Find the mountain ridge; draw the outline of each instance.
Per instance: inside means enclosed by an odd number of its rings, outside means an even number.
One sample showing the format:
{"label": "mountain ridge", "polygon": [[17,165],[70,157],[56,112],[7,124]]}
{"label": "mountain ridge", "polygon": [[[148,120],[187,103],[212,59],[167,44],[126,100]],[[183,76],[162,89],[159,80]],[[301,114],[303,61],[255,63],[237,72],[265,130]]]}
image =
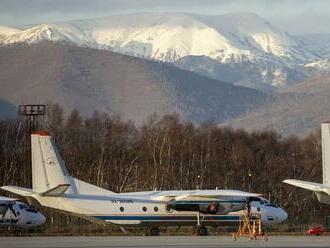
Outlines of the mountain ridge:
{"label": "mountain ridge", "polygon": [[67,44],[45,42],[31,45],[13,45],[9,47],[0,47],[0,82],[1,86],[0,99],[11,104],[20,104],[38,101],[43,103],[56,102],[62,105],[68,110],[78,109],[83,115],[89,115],[95,110],[112,114],[119,114],[124,120],[132,120],[137,123],[145,121],[147,117],[155,113],[159,115],[176,112],[185,120],[196,122],[201,122],[209,120],[220,122],[249,111],[267,99],[267,95],[252,89],[236,86],[201,76],[164,63],[152,61],[101,50],[80,47]]}
{"label": "mountain ridge", "polygon": [[[308,76],[311,70],[311,63],[321,59],[318,53],[314,54],[304,47],[303,41],[277,28],[266,20],[255,14],[232,14],[208,16],[204,15],[180,13],[141,13],[137,14],[120,15],[50,24],[41,24],[0,39],[0,44],[6,45],[16,43],[36,43],[47,40],[56,41],[67,41],[82,46],[117,52],[133,56],[177,64],[187,57],[198,56],[205,56],[220,64],[211,70],[199,70],[199,63],[195,64],[189,62],[187,67],[185,63],[179,64],[180,68],[187,69],[209,77],[222,80],[218,76],[217,68],[223,66],[240,68],[240,73],[244,75],[243,80],[234,83],[251,87],[272,87],[279,88],[299,81]],[[309,68],[305,69],[304,64],[309,64]]]}

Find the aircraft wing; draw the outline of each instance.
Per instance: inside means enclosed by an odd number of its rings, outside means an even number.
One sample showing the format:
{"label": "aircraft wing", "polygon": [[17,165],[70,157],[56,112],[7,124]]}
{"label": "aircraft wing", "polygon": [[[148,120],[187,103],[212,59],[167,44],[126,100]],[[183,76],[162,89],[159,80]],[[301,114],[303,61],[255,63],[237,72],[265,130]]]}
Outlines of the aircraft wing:
{"label": "aircraft wing", "polygon": [[184,195],[180,195],[176,197],[175,196],[175,200],[180,201],[178,200],[187,201],[214,201],[219,200],[220,195],[203,195],[188,194]]}
{"label": "aircraft wing", "polygon": [[318,199],[318,201],[322,203],[329,204],[330,206],[330,187],[326,185],[322,184],[304,181],[300,180],[292,179],[287,179],[289,180],[284,180],[283,182],[288,184],[302,188],[313,191],[316,195]]}
{"label": "aircraft wing", "polygon": [[12,198],[0,196],[0,204],[7,203],[9,203],[14,202],[19,200],[15,198]]}
{"label": "aircraft wing", "polygon": [[322,191],[327,188],[322,184],[305,181],[293,179],[286,179],[288,180],[284,180],[283,182],[294,186],[302,188],[313,191]]}
{"label": "aircraft wing", "polygon": [[180,195],[180,194],[178,195],[167,195],[153,196],[152,199],[154,200],[169,201],[174,200],[179,201],[214,201],[219,200],[220,195],[205,195],[199,194],[201,195],[191,194],[184,194]]}

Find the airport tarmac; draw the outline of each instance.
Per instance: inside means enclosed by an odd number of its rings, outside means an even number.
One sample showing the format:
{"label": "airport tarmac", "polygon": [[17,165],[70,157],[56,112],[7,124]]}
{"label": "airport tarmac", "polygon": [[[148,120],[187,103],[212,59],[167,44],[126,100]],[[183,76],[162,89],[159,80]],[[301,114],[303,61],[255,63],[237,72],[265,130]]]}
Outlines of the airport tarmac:
{"label": "airport tarmac", "polygon": [[330,247],[330,236],[309,237],[305,236],[301,237],[293,236],[271,236],[267,242],[263,240],[251,241],[247,239],[240,239],[234,242],[230,236],[192,237],[171,236],[149,237],[134,237],[130,236],[120,237],[86,237],[58,237],[0,237],[0,247],[12,248],[16,247],[41,248],[39,247],[47,248],[64,247],[68,248],[89,247],[116,247],[120,248],[141,247],[151,248],[158,247],[184,248],[229,247],[298,247],[302,248],[313,247]]}

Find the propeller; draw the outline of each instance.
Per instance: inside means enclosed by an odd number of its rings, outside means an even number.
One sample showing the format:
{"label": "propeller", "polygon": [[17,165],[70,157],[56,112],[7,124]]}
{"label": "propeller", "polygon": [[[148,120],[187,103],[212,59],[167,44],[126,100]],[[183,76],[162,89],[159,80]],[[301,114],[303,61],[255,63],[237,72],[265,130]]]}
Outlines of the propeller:
{"label": "propeller", "polygon": [[14,205],[14,203],[8,203],[5,208],[5,210],[2,216],[3,219],[8,211],[9,209],[16,218],[17,216],[17,215],[13,207]]}

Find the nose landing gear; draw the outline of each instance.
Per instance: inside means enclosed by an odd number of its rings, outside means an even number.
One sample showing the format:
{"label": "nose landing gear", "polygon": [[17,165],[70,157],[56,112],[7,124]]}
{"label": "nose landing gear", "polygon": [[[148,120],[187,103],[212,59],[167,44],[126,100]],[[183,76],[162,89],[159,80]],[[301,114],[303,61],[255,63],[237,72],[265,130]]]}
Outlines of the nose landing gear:
{"label": "nose landing gear", "polygon": [[205,226],[201,225],[202,226],[198,226],[197,229],[197,235],[200,236],[208,236],[208,230]]}
{"label": "nose landing gear", "polygon": [[208,236],[208,231],[207,227],[201,224],[200,219],[200,212],[197,212],[197,235],[200,236]]}

